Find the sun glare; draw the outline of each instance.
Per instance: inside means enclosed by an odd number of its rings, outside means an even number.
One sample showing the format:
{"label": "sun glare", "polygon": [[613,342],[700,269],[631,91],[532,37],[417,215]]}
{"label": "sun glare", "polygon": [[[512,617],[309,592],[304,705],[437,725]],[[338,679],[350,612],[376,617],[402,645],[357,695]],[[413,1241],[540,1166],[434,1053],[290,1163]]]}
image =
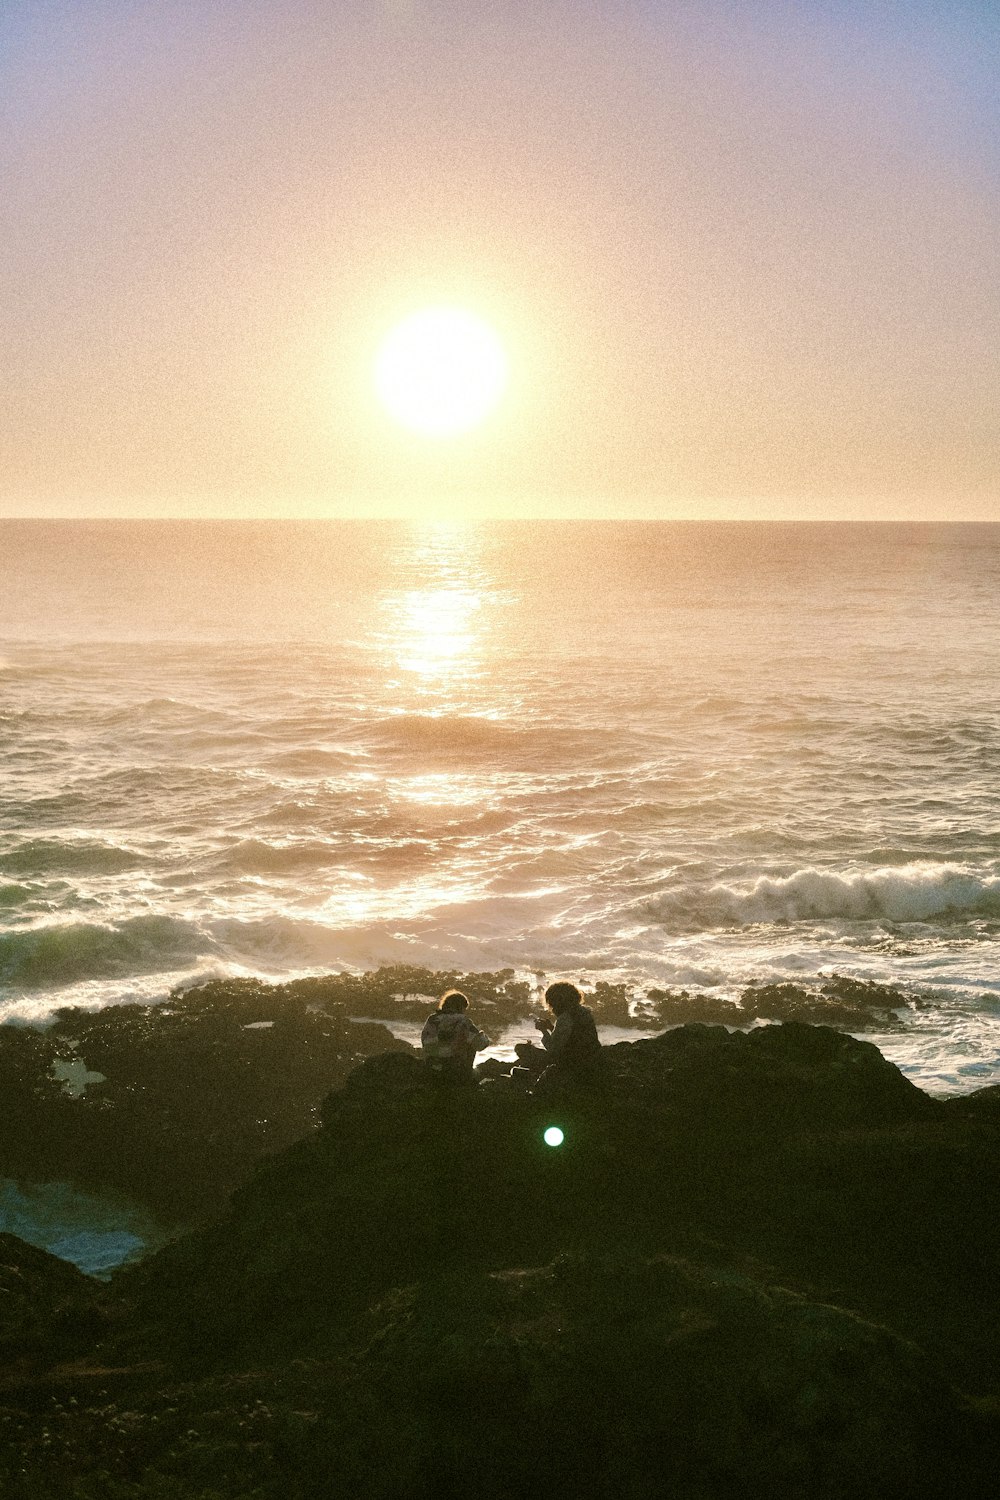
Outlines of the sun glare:
{"label": "sun glare", "polygon": [[426,436],[445,437],[467,431],[482,422],[500,400],[508,380],[508,360],[495,331],[479,317],[461,308],[432,307],[413,313],[391,331],[380,346],[375,365],[375,384],[378,396],[389,413],[403,425]]}

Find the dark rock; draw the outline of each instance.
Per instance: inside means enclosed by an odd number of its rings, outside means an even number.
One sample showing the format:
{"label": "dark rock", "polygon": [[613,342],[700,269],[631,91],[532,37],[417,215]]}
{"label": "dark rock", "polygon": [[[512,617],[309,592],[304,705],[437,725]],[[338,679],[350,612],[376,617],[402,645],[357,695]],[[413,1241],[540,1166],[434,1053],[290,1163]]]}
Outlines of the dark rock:
{"label": "dark rock", "polygon": [[503,1077],[509,1077],[513,1066],[510,1062],[495,1058],[487,1058],[475,1066],[475,1076],[478,1081],[489,1079],[493,1080]]}
{"label": "dark rock", "polygon": [[[113,1329],[101,1335],[104,1362],[119,1371],[117,1393],[66,1419],[58,1448],[42,1437],[39,1372],[8,1396],[9,1460],[0,1457],[0,1486],[16,1500],[55,1496],[68,1473],[82,1496],[313,1500],[332,1493],[415,1500],[461,1493],[644,1500],[648,1495],[817,1497],[821,1500],[992,1496],[1000,1447],[1000,1298],[994,1249],[1000,1205],[1000,1118],[989,1108],[961,1112],[925,1098],[870,1043],[796,1023],[742,1031],[697,1024],[608,1049],[608,1086],[547,1101],[492,1080],[459,1091],[430,1088],[412,1051],[369,1060],[323,1102],[323,1128],[278,1153],[234,1193],[228,1214],[115,1278]],[[553,1123],[563,1130],[563,1145],[549,1149],[542,1134]]]}
{"label": "dark rock", "polygon": [[866,1125],[926,1117],[939,1107],[881,1055],[873,1045],[827,1028],[796,1023],[759,1027],[746,1032],[693,1023],[666,1032],[650,1041],[620,1044],[607,1049],[620,1090],[658,1099],[664,1107],[709,1122],[790,1128],[828,1129],[853,1123]]}
{"label": "dark rock", "polygon": [[968,1094],[946,1101],[951,1111],[979,1115],[1000,1115],[1000,1084],[983,1087]]}
{"label": "dark rock", "polygon": [[[912,1145],[885,1130],[937,1128],[941,1108],[915,1088],[870,1045],[825,1029],[791,1025],[740,1033],[692,1024],[651,1040],[608,1048],[610,1087],[553,1102],[495,1084],[445,1093],[421,1086],[419,1060],[409,1055],[370,1061],[323,1104],[323,1131],[268,1167],[235,1196],[229,1219],[171,1247],[129,1275],[145,1307],[164,1309],[174,1329],[218,1350],[252,1330],[254,1339],[295,1339],[338,1324],[378,1289],[436,1273],[458,1262],[482,1265],[544,1260],[567,1246],[604,1247],[623,1236],[661,1250],[684,1222],[800,1268],[800,1259],[827,1272],[823,1237],[839,1250],[846,1235],[863,1242],[862,1221],[886,1235],[883,1207],[901,1193],[894,1211],[907,1240],[891,1253],[909,1256],[923,1241],[924,1187],[911,1171]],[[553,1152],[541,1140],[551,1122],[564,1128],[565,1144]],[[875,1165],[895,1176],[891,1192],[875,1181]],[[941,1186],[942,1199],[956,1211],[956,1190]]]}
{"label": "dark rock", "polygon": [[599,1017],[602,1024],[623,1027],[637,1025],[637,1018],[633,1016],[631,1008],[632,990],[629,986],[598,981],[595,985],[593,995],[587,997],[587,1002]]}
{"label": "dark rock", "polygon": [[746,1054],[758,1065],[754,1074],[756,1085],[798,1118],[812,1124],[863,1124],[867,1127],[929,1116],[937,1112],[938,1104],[915,1086],[872,1045],[826,1027],[793,1022],[782,1025],[760,1027],[748,1033]]}
{"label": "dark rock", "polygon": [[70,1264],[9,1234],[0,1233],[0,1351],[12,1374],[68,1354],[72,1350],[90,1345],[104,1330],[105,1322],[102,1310],[101,1288]]}
{"label": "dark rock", "polygon": [[[395,1293],[373,1308],[367,1319],[369,1375],[384,1392],[404,1438],[394,1478],[397,1494],[417,1492],[421,1476],[433,1472],[442,1492],[608,1496],[776,1494],[822,1496],[934,1495],[934,1486],[968,1473],[967,1445],[981,1433],[921,1351],[883,1327],[790,1291],[675,1257],[586,1256],[563,1254],[549,1264]],[[456,1456],[456,1431],[477,1434]]]}
{"label": "dark rock", "polygon": [[774,984],[746,988],[741,995],[741,1008],[747,1020],[795,1021],[832,1026],[851,1031],[890,1031],[903,1029],[905,1023],[896,1012],[909,1008],[906,996],[896,988],[835,975],[821,986],[818,994],[795,984]]}
{"label": "dark rock", "polygon": [[[359,975],[329,975],[273,985],[254,979],[225,979],[174,994],[161,1006],[122,1005],[96,1013],[66,1007],[48,1030],[0,1025],[0,1173],[25,1180],[67,1180],[83,1188],[132,1199],[171,1224],[204,1218],[268,1155],[315,1129],[320,1100],[366,1056],[405,1048],[381,1022],[423,1020],[435,996],[454,985],[468,993],[479,1022],[492,1034],[527,1017],[533,991],[510,970],[471,974],[398,965]],[[759,1019],[828,1020],[851,1032],[905,1025],[898,1012],[917,1002],[888,987],[835,976],[809,988],[788,985],[748,988],[741,1003],[703,994],[652,989],[645,994],[622,984],[599,982],[589,999],[599,1023],[644,1028],[696,1021],[743,1028]],[[72,1099],[52,1073],[53,1062],[70,1058],[105,1076]],[[664,1079],[638,1061],[628,1069],[649,1093],[664,1093]]]}
{"label": "dark rock", "polygon": [[736,1002],[713,995],[698,993],[692,994],[687,991],[669,992],[654,988],[647,991],[647,1000],[652,1003],[650,1019],[666,1026],[677,1026],[692,1022],[738,1026],[746,1025],[752,1018],[744,1013]]}
{"label": "dark rock", "polygon": [[352,1071],[345,1083],[345,1092],[349,1095],[360,1093],[387,1093],[391,1095],[404,1095],[426,1088],[428,1083],[427,1067],[415,1050],[408,1047],[404,1050],[396,1050],[367,1058]]}
{"label": "dark rock", "polygon": [[755,1495],[842,1500],[918,1500],[947,1494],[985,1500],[995,1475],[997,1422],[964,1404],[919,1349],[881,1324],[729,1267],[619,1249],[602,1254],[562,1253],[540,1265],[448,1273],[393,1288],[375,1299],[330,1353],[181,1380],[164,1372],[155,1386],[141,1374],[73,1410],[51,1405],[34,1421],[6,1421],[14,1439],[0,1456],[0,1483],[15,1500],[59,1495],[59,1482],[71,1478],[73,1495],[217,1497],[306,1500],[339,1494],[410,1500],[469,1493],[493,1500],[519,1495],[538,1500],[644,1500],[653,1494],[730,1500]]}
{"label": "dark rock", "polygon": [[[316,1129],[320,1100],[368,1055],[410,1049],[383,1025],[332,1017],[277,992],[275,988],[254,981],[181,994],[160,1006],[122,1005],[95,1013],[64,1009],[48,1032],[0,1025],[0,1125],[0,1173],[23,1180],[68,1180],[86,1189],[132,1199],[166,1220],[187,1221],[213,1212],[265,1156]],[[73,1099],[51,1075],[52,1062],[58,1057],[76,1057],[105,1078]]]}

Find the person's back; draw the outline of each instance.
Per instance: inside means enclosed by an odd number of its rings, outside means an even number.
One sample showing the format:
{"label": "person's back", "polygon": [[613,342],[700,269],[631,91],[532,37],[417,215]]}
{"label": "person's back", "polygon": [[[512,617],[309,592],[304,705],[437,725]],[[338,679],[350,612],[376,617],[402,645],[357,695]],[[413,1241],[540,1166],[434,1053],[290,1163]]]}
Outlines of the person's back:
{"label": "person's back", "polygon": [[560,1059],[561,1065],[575,1074],[591,1074],[603,1063],[603,1053],[592,1011],[582,1003],[571,1007],[567,1013],[571,1021],[569,1035]]}
{"label": "person's back", "polygon": [[442,998],[437,1008],[424,1023],[421,1035],[422,1053],[433,1075],[441,1082],[472,1082],[475,1054],[489,1045],[489,1039],[471,1020],[465,1013],[469,1000],[459,991],[449,991]]}

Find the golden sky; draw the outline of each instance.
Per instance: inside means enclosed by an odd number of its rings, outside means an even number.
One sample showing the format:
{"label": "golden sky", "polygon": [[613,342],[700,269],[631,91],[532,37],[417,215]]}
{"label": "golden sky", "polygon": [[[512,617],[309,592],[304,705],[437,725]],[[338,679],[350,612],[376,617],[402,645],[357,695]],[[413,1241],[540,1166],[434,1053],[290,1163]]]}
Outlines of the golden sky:
{"label": "golden sky", "polygon": [[[0,330],[4,375],[0,454],[0,515],[254,515],[425,514],[998,518],[1000,8],[977,3],[625,0],[612,4],[542,0],[274,0],[14,0],[0,8]],[[380,338],[410,311],[439,302],[470,308],[497,329],[511,361],[508,394],[479,429],[444,441],[406,431],[379,408],[370,372]]]}

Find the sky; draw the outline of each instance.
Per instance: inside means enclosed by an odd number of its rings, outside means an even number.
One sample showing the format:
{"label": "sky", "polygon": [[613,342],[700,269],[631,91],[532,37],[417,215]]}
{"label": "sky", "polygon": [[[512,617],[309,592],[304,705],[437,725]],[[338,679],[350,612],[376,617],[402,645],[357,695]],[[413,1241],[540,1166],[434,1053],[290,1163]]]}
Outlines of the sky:
{"label": "sky", "polygon": [[[959,0],[613,0],[0,0],[0,516],[424,515],[1000,519],[1000,5]],[[371,372],[381,338],[409,312],[437,303],[465,307],[492,323],[511,361],[508,394],[480,428],[446,440],[410,433],[379,407]]]}

